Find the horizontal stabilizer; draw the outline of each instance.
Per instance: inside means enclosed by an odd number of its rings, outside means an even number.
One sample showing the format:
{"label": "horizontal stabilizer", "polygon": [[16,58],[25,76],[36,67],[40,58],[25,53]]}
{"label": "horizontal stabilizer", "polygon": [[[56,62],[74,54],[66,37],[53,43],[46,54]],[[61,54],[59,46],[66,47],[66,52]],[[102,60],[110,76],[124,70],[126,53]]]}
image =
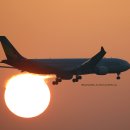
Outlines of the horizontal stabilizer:
{"label": "horizontal stabilizer", "polygon": [[8,66],[0,66],[0,68],[9,68],[16,69],[14,67]]}

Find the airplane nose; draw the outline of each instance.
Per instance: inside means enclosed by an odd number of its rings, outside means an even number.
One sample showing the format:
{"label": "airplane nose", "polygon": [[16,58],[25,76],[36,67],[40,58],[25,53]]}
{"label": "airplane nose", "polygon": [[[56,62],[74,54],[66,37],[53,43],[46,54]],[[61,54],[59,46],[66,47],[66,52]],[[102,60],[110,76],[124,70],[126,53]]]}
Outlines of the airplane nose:
{"label": "airplane nose", "polygon": [[130,63],[126,61],[126,65],[130,70]]}
{"label": "airplane nose", "polygon": [[126,60],[126,66],[129,70],[130,69],[130,65]]}
{"label": "airplane nose", "polygon": [[123,65],[122,63],[124,69],[126,70],[130,69],[130,65],[127,61],[123,60],[122,61]]}

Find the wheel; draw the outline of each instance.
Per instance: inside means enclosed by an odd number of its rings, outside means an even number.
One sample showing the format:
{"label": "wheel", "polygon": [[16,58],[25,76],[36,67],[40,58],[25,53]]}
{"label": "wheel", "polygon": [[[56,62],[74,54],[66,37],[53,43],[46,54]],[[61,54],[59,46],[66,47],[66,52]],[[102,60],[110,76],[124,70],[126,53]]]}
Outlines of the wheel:
{"label": "wheel", "polygon": [[75,79],[72,79],[73,82],[76,82]]}
{"label": "wheel", "polygon": [[78,79],[72,79],[73,82],[78,82]]}
{"label": "wheel", "polygon": [[53,81],[52,83],[53,85],[57,85],[59,83],[57,81]]}
{"label": "wheel", "polygon": [[76,82],[78,82],[78,79],[75,79]]}
{"label": "wheel", "polygon": [[117,77],[117,80],[120,80],[120,77]]}
{"label": "wheel", "polygon": [[55,81],[53,81],[52,84],[55,85]]}

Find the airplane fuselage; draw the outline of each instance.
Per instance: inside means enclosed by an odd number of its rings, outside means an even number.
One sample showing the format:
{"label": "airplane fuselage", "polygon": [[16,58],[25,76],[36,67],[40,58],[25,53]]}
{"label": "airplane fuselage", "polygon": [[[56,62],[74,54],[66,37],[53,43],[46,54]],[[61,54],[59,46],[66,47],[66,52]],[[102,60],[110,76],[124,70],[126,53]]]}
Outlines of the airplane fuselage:
{"label": "airplane fuselage", "polygon": [[[78,75],[90,74],[94,74],[103,75],[110,73],[120,73],[129,69],[130,68],[130,64],[126,61],[121,59],[113,58],[104,58],[100,60],[97,64],[97,65],[90,69],[89,70],[87,69],[80,70],[80,72],[70,71],[73,70],[75,68],[79,67],[81,64],[90,59],[88,58],[80,58],[78,59],[75,58],[71,59],[32,59],[22,60],[16,63],[15,61],[11,61],[8,63],[7,64],[11,65],[19,69],[23,69],[21,70],[26,71],[33,73],[42,74],[55,74],[60,75],[64,74],[64,72],[71,75],[76,75],[74,74],[78,73]],[[60,71],[61,70],[63,71]]]}

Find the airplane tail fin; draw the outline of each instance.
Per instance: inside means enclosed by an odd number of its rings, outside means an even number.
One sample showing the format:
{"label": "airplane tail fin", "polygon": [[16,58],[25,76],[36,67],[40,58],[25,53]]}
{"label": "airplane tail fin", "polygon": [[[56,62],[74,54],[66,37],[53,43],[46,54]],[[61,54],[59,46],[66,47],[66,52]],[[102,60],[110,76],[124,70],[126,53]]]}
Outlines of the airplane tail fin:
{"label": "airplane tail fin", "polygon": [[5,54],[7,58],[7,60],[18,60],[25,59],[13,46],[8,39],[4,36],[0,36],[0,41],[4,50]]}

